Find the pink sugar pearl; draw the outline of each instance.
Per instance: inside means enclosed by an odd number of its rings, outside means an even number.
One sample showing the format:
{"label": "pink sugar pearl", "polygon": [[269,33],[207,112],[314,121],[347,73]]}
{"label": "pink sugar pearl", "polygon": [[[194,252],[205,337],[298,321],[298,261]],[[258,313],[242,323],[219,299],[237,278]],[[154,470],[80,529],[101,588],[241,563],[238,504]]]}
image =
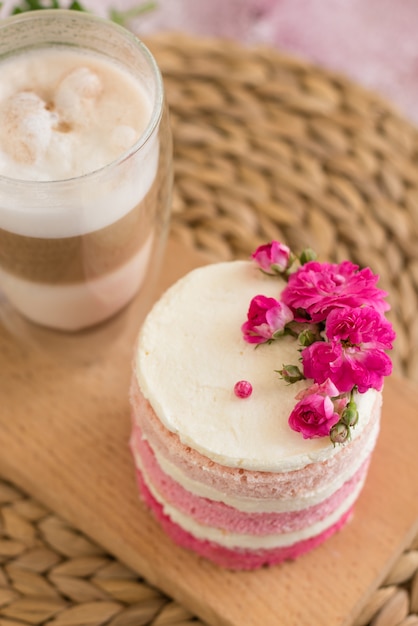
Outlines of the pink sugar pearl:
{"label": "pink sugar pearl", "polygon": [[236,383],[234,387],[234,391],[235,395],[239,398],[243,398],[244,399],[249,397],[252,393],[253,388],[252,387],[251,383],[245,380],[241,380]]}

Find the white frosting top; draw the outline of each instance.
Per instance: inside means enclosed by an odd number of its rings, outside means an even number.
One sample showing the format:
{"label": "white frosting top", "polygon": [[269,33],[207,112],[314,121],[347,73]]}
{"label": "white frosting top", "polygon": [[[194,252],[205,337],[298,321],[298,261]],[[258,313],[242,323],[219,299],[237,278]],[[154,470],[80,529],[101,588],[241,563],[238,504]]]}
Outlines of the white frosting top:
{"label": "white frosting top", "polygon": [[[193,271],[170,288],[156,304],[147,318],[140,334],[135,364],[139,385],[159,418],[170,431],[177,433],[181,441],[213,460],[227,466],[266,471],[286,471],[300,468],[312,462],[325,460],[339,451],[327,438],[305,439],[288,426],[288,418],[296,402],[295,396],[300,389],[311,384],[306,380],[288,386],[275,371],[285,364],[298,364],[297,342],[288,337],[256,348],[243,339],[241,330],[251,298],[259,294],[277,298],[284,285],[280,279],[265,276],[250,261],[235,261],[210,265]],[[358,437],[369,420],[376,392],[372,390],[357,398],[360,417],[358,426],[352,431],[352,439]],[[254,386],[250,398],[240,399],[234,395],[234,384],[240,380],[247,380]]]}

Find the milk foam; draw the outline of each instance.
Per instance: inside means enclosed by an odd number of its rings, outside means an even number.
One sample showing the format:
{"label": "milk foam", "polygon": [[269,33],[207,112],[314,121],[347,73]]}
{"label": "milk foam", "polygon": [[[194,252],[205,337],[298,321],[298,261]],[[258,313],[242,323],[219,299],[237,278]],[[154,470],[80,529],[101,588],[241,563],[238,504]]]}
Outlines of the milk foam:
{"label": "milk foam", "polygon": [[3,60],[0,64],[0,175],[27,180],[58,180],[80,176],[104,166],[112,161],[121,154],[121,140],[113,134],[119,127],[132,129],[128,137],[128,145],[122,145],[123,150],[127,149],[140,137],[151,117],[151,102],[145,91],[129,72],[111,61],[93,54],[67,49],[49,48],[26,52]]}
{"label": "milk foam", "polygon": [[[150,97],[137,79],[126,70],[111,60],[91,52],[57,47],[32,50],[0,61],[0,227],[20,235],[55,238],[77,236],[108,226],[128,213],[145,197],[155,178],[158,164],[159,148],[157,132],[150,136],[145,144],[117,169],[104,176],[99,170],[120,157],[136,143],[150,122],[152,109]],[[13,185],[20,180],[40,183],[21,185],[17,194]],[[75,185],[73,177],[80,177]]]}

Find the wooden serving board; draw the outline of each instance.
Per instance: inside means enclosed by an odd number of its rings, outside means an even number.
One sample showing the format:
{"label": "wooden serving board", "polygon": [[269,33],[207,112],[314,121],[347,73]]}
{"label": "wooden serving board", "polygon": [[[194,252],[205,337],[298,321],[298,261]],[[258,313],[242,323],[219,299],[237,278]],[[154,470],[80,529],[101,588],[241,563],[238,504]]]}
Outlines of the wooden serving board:
{"label": "wooden serving board", "polygon": [[[169,595],[214,626],[276,626],[280,624],[303,626],[349,626],[372,592],[377,588],[400,553],[409,545],[418,529],[418,415],[413,387],[402,380],[388,379],[385,389],[383,427],[366,486],[349,525],[318,549],[294,562],[254,572],[227,572],[173,545],[138,500],[133,467],[128,449],[130,422],[128,392],[133,345],[145,309],[139,297],[126,311],[112,322],[84,335],[66,336],[35,329],[22,344],[5,326],[0,331],[0,474],[43,502]],[[191,268],[206,260],[170,241],[160,290]]]}

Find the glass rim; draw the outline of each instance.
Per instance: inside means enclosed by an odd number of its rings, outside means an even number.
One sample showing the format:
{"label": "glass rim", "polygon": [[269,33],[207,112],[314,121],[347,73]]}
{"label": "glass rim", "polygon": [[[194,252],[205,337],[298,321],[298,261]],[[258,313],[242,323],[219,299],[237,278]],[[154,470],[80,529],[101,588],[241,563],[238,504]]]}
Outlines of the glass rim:
{"label": "glass rim", "polygon": [[[56,188],[77,182],[83,182],[103,174],[106,170],[113,169],[143,148],[157,129],[162,116],[164,105],[164,89],[162,76],[156,60],[146,45],[132,32],[120,25],[108,19],[83,11],[64,9],[44,9],[40,10],[30,11],[0,19],[0,37],[3,30],[16,23],[21,23],[27,21],[40,20],[53,16],[59,19],[70,16],[74,19],[103,25],[131,43],[146,61],[152,72],[156,87],[156,95],[149,121],[142,133],[134,144],[110,162],[98,168],[80,175],[52,180],[30,180],[7,176],[0,173],[0,183],[11,186],[16,185],[26,188],[36,187],[37,188],[49,186]],[[66,41],[54,43],[65,46]],[[47,46],[53,42],[46,42]],[[86,46],[87,50],[91,48]]]}

